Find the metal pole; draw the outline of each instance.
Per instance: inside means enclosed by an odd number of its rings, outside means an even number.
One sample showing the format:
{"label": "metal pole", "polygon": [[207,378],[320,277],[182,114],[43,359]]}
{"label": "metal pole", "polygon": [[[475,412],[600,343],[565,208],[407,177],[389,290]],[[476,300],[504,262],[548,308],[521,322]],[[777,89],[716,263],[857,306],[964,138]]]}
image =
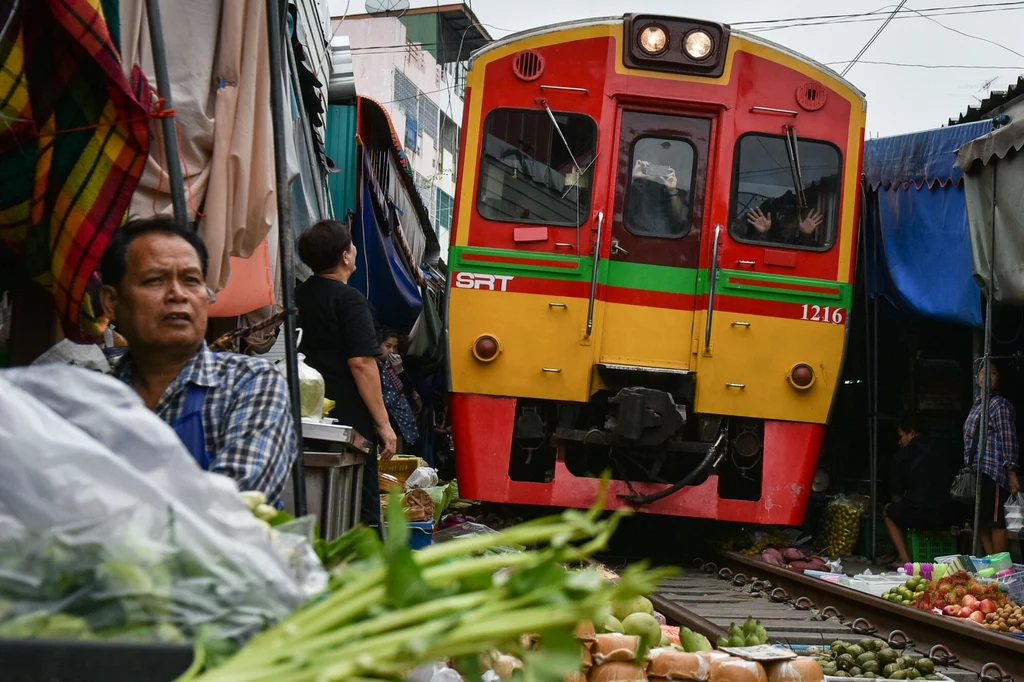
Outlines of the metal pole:
{"label": "metal pole", "polygon": [[996,179],[998,163],[992,165],[992,189],[991,240],[989,250],[990,267],[986,298],[986,311],[984,325],[983,359],[982,368],[983,376],[981,416],[977,434],[977,454],[973,463],[976,473],[976,482],[973,529],[973,547],[975,556],[982,556],[983,548],[980,536],[981,512],[981,493],[983,474],[980,464],[986,453],[987,447],[991,389],[991,363],[992,317],[994,292],[995,228],[996,223],[997,191]]}
{"label": "metal pole", "polygon": [[869,555],[872,560],[876,559],[877,526],[877,475],[876,444],[873,433],[873,424],[872,391],[874,383],[872,379],[872,351],[874,346],[872,342],[870,313],[871,305],[871,278],[867,274],[870,270],[872,278],[878,273],[873,268],[869,269],[868,250],[867,243],[869,231],[874,246],[873,226],[874,222],[868,218],[869,205],[867,199],[867,192],[862,185],[862,226],[860,242],[862,265],[861,272],[865,275],[864,279],[865,305],[864,310],[865,365],[868,411],[869,456],[869,473],[871,490],[870,537]]}
{"label": "metal pole", "polygon": [[[169,179],[174,217],[177,222],[184,226],[188,224],[188,212],[184,188],[184,181],[180,161],[176,123],[176,119],[172,116],[161,117],[162,133],[167,161],[166,165]],[[145,0],[158,94],[164,99],[167,109],[173,109],[173,104],[170,81],[167,63],[164,36],[158,0]]]}
{"label": "metal pole", "polygon": [[284,320],[287,377],[291,399],[292,414],[296,432],[298,451],[292,470],[293,496],[296,516],[305,516],[307,507],[304,471],[302,452],[301,400],[297,366],[295,293],[294,288],[294,235],[291,222],[291,206],[288,176],[284,85],[285,69],[282,51],[284,36],[280,11],[281,0],[266,0],[266,13],[270,75],[270,92],[273,133],[279,234],[280,268],[282,283],[282,305],[286,311]]}

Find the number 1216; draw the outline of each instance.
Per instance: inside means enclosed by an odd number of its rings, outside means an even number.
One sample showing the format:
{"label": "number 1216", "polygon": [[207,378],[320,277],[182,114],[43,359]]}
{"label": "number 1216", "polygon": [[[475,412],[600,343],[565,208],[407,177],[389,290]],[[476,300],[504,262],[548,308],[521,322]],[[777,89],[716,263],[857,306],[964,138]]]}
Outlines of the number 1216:
{"label": "number 1216", "polygon": [[843,324],[845,317],[845,309],[841,308],[834,308],[827,306],[823,307],[816,305],[803,304],[802,307],[802,319],[812,321],[836,324]]}

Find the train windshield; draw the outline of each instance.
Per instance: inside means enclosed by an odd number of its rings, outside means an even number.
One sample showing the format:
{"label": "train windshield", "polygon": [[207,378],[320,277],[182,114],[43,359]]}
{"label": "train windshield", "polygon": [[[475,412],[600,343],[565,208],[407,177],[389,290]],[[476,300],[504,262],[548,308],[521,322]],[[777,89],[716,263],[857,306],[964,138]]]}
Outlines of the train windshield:
{"label": "train windshield", "polygon": [[576,226],[585,221],[590,209],[593,163],[596,154],[597,124],[587,115],[520,109],[497,109],[489,114],[485,123],[477,207],[482,217],[494,221]]}
{"label": "train windshield", "polygon": [[826,251],[835,242],[841,179],[841,157],[837,147],[827,143],[802,139],[796,141],[796,157],[799,161],[799,173],[794,172],[793,138],[761,134],[749,134],[742,137],[737,146],[733,197],[729,231],[735,240],[743,242],[767,242],[775,245]]}

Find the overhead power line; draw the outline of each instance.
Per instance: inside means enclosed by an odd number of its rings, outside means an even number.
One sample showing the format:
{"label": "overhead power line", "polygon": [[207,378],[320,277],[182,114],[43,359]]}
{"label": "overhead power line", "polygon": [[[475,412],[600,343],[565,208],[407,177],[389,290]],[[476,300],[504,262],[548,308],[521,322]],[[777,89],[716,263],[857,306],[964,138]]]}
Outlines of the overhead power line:
{"label": "overhead power line", "polygon": [[[878,61],[860,60],[857,64],[912,68],[935,69],[966,69],[989,70],[1008,70],[1024,72],[1024,65],[1020,66],[1002,66],[942,64],[929,64],[907,63],[884,61]],[[835,66],[849,63],[848,59],[843,61],[838,61],[824,62],[828,66]]]}
{"label": "overhead power line", "polygon": [[[795,17],[780,19],[734,22],[732,26],[741,27],[749,31],[761,31],[804,26],[885,21],[890,14],[886,7],[869,12]],[[914,11],[921,16],[952,16],[1017,10],[1024,9],[1024,3],[1019,0],[925,8]],[[913,18],[909,14],[896,18]]]}

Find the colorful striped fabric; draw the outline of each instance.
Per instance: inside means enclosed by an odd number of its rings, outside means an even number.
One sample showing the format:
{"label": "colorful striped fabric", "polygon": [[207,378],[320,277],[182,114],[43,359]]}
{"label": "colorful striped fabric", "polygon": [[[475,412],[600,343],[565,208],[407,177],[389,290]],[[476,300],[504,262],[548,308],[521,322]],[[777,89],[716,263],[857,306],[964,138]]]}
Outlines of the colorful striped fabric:
{"label": "colorful striped fabric", "polygon": [[[56,310],[66,325],[77,325],[86,288],[113,233],[123,220],[144,165],[150,145],[149,112],[153,95],[145,76],[136,69],[129,84],[123,74],[116,40],[118,4],[116,0],[21,0],[15,3],[17,13],[0,41],[0,188],[0,243],[16,255],[27,276],[52,289]],[[113,26],[108,26],[105,16],[111,16]]]}

